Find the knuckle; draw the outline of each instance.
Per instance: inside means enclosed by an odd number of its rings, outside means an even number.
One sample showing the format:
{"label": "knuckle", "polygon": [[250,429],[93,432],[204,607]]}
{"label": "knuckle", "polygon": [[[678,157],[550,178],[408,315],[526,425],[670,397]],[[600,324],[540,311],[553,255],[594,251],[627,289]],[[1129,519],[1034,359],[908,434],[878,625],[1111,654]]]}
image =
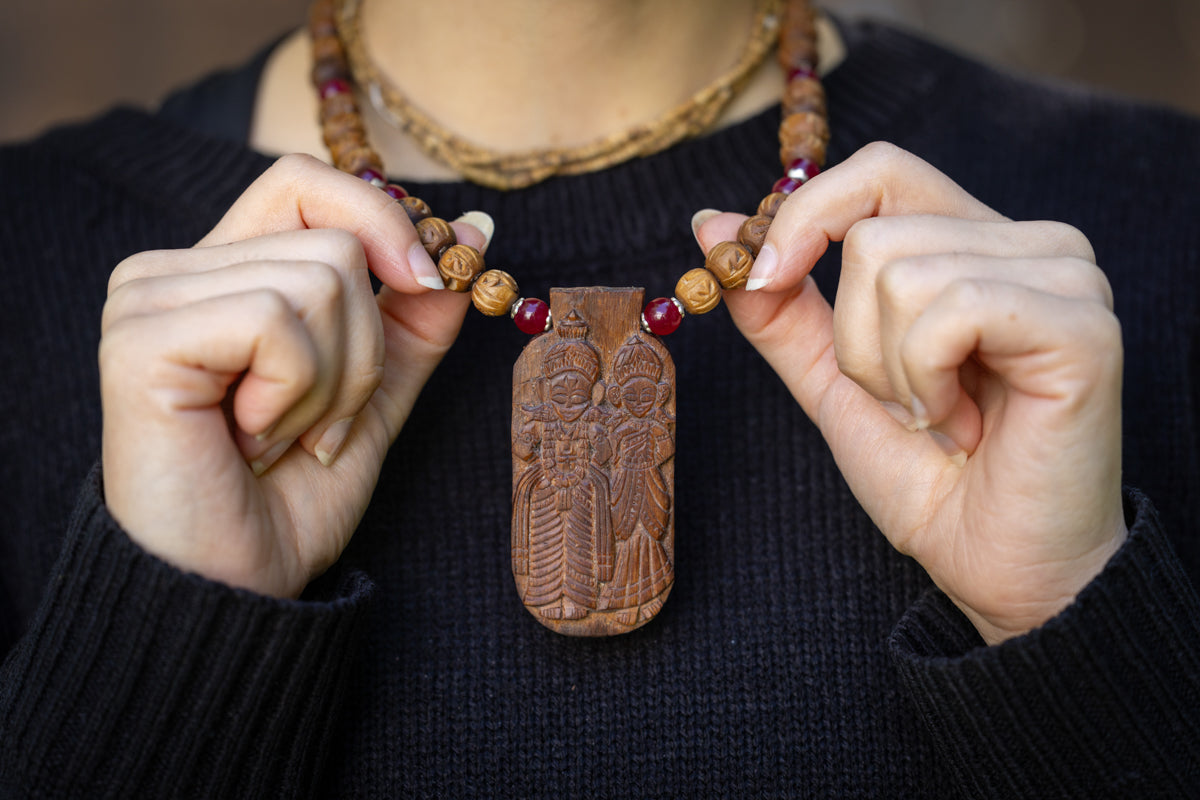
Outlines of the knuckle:
{"label": "knuckle", "polygon": [[1065,296],[1086,299],[1096,302],[1111,311],[1113,304],[1113,295],[1111,286],[1105,273],[1092,261],[1078,257],[1066,256],[1053,261],[1053,270],[1050,276],[1052,290]]}
{"label": "knuckle", "polygon": [[1047,223],[1051,227],[1050,236],[1051,240],[1061,254],[1078,258],[1094,264],[1095,260],[1095,253],[1090,241],[1085,234],[1077,228],[1069,224],[1060,222]]}
{"label": "knuckle", "polygon": [[126,258],[116,265],[110,274],[107,289],[110,296],[119,288],[132,281],[146,277],[152,273],[152,266],[161,258],[161,251],[146,251],[137,253]]}
{"label": "knuckle", "polygon": [[275,327],[279,325],[291,325],[296,319],[296,314],[288,300],[281,292],[273,288],[265,287],[255,290],[251,295],[257,309],[254,313],[269,327]]}
{"label": "knuckle", "polygon": [[293,179],[308,173],[317,168],[323,163],[311,155],[303,153],[289,153],[279,157],[264,174],[273,177],[281,177],[287,179]]}
{"label": "knuckle", "polygon": [[365,266],[366,258],[364,248],[360,239],[353,234],[342,229],[331,228],[320,230],[319,237],[321,252],[321,260],[334,267],[342,269],[353,269]]}
{"label": "knuckle", "polygon": [[886,263],[877,273],[875,279],[875,286],[876,294],[884,301],[894,301],[906,295],[918,273],[922,270],[924,259],[920,257],[907,257]]}
{"label": "knuckle", "polygon": [[344,296],[344,288],[342,276],[336,268],[325,261],[319,260],[297,262],[293,266],[295,277],[319,302],[340,304]]}
{"label": "knuckle", "polygon": [[135,279],[110,289],[109,295],[102,309],[101,328],[102,333],[108,330],[119,321],[136,313],[145,307],[147,291],[145,287],[146,279]]}
{"label": "knuckle", "polygon": [[868,160],[886,163],[898,160],[908,156],[908,153],[890,142],[877,140],[867,144],[858,151],[861,157]]}
{"label": "knuckle", "polygon": [[876,216],[855,222],[848,230],[843,240],[843,262],[847,266],[861,265],[876,259],[877,255],[886,250],[886,243],[889,238],[887,232],[891,226]]}
{"label": "knuckle", "polygon": [[942,295],[951,307],[959,309],[967,309],[979,307],[986,303],[988,290],[984,283],[972,278],[960,278],[949,283],[943,291]]}

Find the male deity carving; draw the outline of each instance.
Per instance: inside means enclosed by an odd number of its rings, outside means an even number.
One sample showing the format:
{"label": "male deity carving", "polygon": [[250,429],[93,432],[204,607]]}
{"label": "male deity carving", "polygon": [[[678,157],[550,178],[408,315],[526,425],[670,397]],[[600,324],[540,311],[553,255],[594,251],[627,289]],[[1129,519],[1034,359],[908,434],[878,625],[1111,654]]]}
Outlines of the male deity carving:
{"label": "male deity carving", "polygon": [[528,463],[515,486],[512,553],[513,569],[522,587],[522,601],[548,620],[580,620],[598,607],[601,583],[613,578],[613,545],[608,478],[601,467],[612,457],[604,426],[606,411],[599,405],[601,356],[588,341],[589,326],[574,310],[554,328],[560,340],[544,353],[539,384],[542,403],[523,407],[528,420],[514,436],[514,454]]}
{"label": "male deity carving", "polygon": [[672,496],[660,466],[675,454],[672,432],[673,419],[664,407],[672,391],[669,383],[660,381],[664,367],[660,358],[639,336],[630,337],[618,352],[611,368],[617,383],[608,388],[608,401],[621,412],[610,425],[610,439],[614,453],[611,480],[612,521],[617,550],[613,578],[602,590],[600,609],[620,609],[615,616],[622,624],[633,625],[656,615],[673,580],[673,565],[663,543],[670,524]]}

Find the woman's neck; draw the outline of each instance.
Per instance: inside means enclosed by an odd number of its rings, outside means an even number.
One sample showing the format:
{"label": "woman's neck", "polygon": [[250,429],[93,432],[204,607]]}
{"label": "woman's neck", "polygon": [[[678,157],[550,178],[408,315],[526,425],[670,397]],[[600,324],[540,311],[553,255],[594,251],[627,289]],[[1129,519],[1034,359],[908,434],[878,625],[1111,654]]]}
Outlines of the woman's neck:
{"label": "woman's neck", "polygon": [[[579,145],[658,117],[727,71],[737,61],[751,33],[756,0],[443,0],[437,4],[402,0],[362,0],[360,29],[367,51],[379,69],[419,107],[445,127],[481,145],[503,151]],[[311,60],[306,36],[302,31],[279,48],[269,62],[260,88],[250,143],[257,149],[275,153],[302,151],[326,158],[315,119],[315,95],[306,77]],[[364,99],[363,112],[371,141],[394,176],[427,180],[454,179],[454,172],[425,156],[405,135],[378,116]],[[783,77],[769,58],[717,123],[725,125],[777,102]]]}

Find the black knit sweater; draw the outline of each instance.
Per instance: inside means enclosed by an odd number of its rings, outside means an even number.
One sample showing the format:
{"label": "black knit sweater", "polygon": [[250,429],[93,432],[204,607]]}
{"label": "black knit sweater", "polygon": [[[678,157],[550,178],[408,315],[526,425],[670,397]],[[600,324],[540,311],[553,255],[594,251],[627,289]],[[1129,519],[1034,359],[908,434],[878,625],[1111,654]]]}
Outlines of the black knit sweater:
{"label": "black knit sweater", "polygon": [[[297,602],[256,597],[176,570],[135,547],[109,517],[100,497],[96,345],[107,274],[121,258],[144,249],[190,246],[270,162],[243,146],[254,68],[176,100],[160,116],[125,110],[0,152],[0,344],[3,523],[0,556],[0,793],[39,797],[913,797],[1200,797],[1200,529],[1199,409],[1200,124],[1169,113],[1014,80],[880,26],[846,27],[849,58],[828,77],[833,163],[874,139],[887,139],[925,158],[1005,215],[1071,222],[1088,235],[1113,284],[1127,347],[1124,454],[1130,539],[1097,579],[1061,615],[1031,633],[990,649],[915,563],[895,553],[855,503],[819,435],[722,310],[688,323],[668,341],[678,368],[676,588],[663,612],[642,630],[609,640],[575,640],[546,631],[522,609],[510,573],[509,372],[525,338],[508,324],[472,313],[388,457],[371,507],[341,561]],[[775,111],[648,159],[507,194],[458,183],[409,186],[443,216],[483,208],[497,220],[488,262],[508,267],[534,295],[554,284],[639,284],[659,294],[700,257],[687,222],[699,207],[750,211],[778,173]],[[834,290],[837,248],[816,268],[819,285]]]}

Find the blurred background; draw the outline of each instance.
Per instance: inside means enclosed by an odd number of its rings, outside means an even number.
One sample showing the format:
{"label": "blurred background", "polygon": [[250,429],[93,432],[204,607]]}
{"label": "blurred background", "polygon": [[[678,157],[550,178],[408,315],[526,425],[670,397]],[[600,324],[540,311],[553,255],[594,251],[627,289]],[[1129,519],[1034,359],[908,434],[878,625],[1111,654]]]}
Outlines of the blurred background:
{"label": "blurred background", "polygon": [[[28,137],[56,122],[89,116],[119,101],[152,107],[172,88],[220,67],[235,65],[304,19],[308,0],[207,0],[201,3],[175,0],[42,0],[3,0],[4,22],[0,34],[0,98],[0,141]],[[1200,0],[949,0],[814,0],[827,9],[848,18],[866,16],[887,20],[990,62],[1016,70],[1080,82],[1200,114]]]}

